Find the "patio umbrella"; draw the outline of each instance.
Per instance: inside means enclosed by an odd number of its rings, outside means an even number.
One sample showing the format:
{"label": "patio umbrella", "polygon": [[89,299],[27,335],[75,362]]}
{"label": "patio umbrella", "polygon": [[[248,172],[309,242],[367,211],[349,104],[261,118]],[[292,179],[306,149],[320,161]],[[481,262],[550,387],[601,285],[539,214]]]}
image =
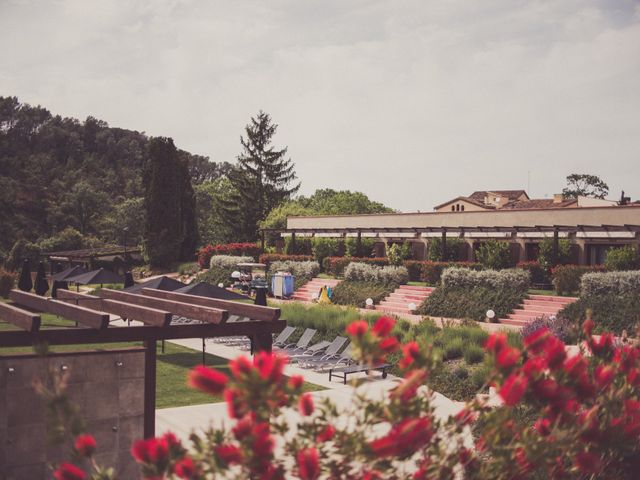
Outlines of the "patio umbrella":
{"label": "patio umbrella", "polygon": [[266,306],[267,306],[267,287],[258,287],[255,289],[256,293],[254,303],[255,305]]}
{"label": "patio umbrella", "polygon": [[242,300],[249,300],[249,297],[228,290],[205,282],[200,282],[196,283],[193,283],[176,290],[176,293],[181,293],[218,299],[235,301]]}
{"label": "patio umbrella", "polygon": [[135,284],[132,274],[129,270],[125,273],[124,286],[125,290],[126,288],[134,286]]}
{"label": "patio umbrella", "polygon": [[52,298],[57,298],[57,290],[68,290],[68,284],[66,281],[54,280],[53,281],[53,286],[52,284],[51,294]]}
{"label": "patio umbrella", "polygon": [[31,277],[30,262],[28,259],[24,259],[18,283],[18,288],[23,291],[28,292],[33,288],[33,283]]}
{"label": "patio umbrella", "polygon": [[102,268],[88,272],[80,275],[69,277],[65,279],[68,282],[75,283],[79,285],[100,284],[100,285],[109,284],[123,284],[123,278],[112,271]]}
{"label": "patio umbrella", "polygon": [[165,276],[162,276],[140,283],[125,288],[124,291],[131,293],[141,293],[143,288],[148,288],[161,290],[168,291],[174,291],[180,288],[185,287],[185,284],[177,280]]}
{"label": "patio umbrella", "polygon": [[36,275],[34,288],[36,295],[44,296],[49,289],[49,284],[46,279],[45,267],[43,262],[39,262]]}
{"label": "patio umbrella", "polygon": [[54,281],[58,280],[59,281],[65,281],[69,277],[76,276],[87,273],[87,270],[80,266],[73,266],[58,272],[51,277]]}

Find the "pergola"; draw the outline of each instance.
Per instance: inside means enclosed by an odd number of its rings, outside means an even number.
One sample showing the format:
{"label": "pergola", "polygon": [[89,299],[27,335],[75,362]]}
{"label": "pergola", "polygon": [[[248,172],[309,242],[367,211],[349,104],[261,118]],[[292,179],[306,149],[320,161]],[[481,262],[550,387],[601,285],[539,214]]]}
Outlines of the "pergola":
{"label": "pergola", "polygon": [[345,237],[350,234],[355,234],[359,245],[363,233],[376,235],[411,234],[417,238],[423,233],[440,233],[443,252],[446,250],[447,234],[453,233],[462,238],[468,233],[476,232],[483,233],[507,233],[514,235],[521,233],[552,233],[554,253],[557,256],[559,241],[559,233],[565,233],[572,234],[594,232],[628,232],[635,233],[640,243],[640,225],[629,224],[613,225],[602,224],[598,225],[545,225],[523,226],[472,226],[410,227],[362,227],[352,228],[346,227],[324,228],[261,229],[261,239],[263,250],[265,245],[265,235],[269,233],[291,235],[291,241],[295,244],[296,234],[310,236],[321,234],[337,237]]}
{"label": "pergola", "polygon": [[122,256],[124,258],[128,255],[141,254],[140,248],[131,246],[121,246],[113,245],[109,246],[74,250],[65,251],[47,252],[43,255],[48,258],[53,266],[53,262],[61,262],[76,263],[91,264],[96,260],[103,260],[108,261],[112,260],[116,257]]}
{"label": "pergola", "polygon": [[[138,294],[106,289],[102,289],[99,296],[87,295],[65,290],[58,290],[58,298],[52,299],[17,290],[10,291],[10,303],[0,303],[0,318],[20,328],[20,330],[0,332],[0,347],[19,347],[30,346],[46,342],[51,345],[69,345],[142,341],[145,348],[144,417],[144,433],[147,438],[155,435],[156,373],[156,349],[158,340],[217,337],[236,336],[249,336],[254,351],[271,351],[273,333],[282,332],[287,322],[279,318],[281,309],[145,288]],[[53,328],[41,329],[41,313],[51,313],[75,322],[80,326],[69,328]],[[110,326],[110,315],[141,321],[143,326]],[[174,314],[203,322],[199,324],[170,325]]]}

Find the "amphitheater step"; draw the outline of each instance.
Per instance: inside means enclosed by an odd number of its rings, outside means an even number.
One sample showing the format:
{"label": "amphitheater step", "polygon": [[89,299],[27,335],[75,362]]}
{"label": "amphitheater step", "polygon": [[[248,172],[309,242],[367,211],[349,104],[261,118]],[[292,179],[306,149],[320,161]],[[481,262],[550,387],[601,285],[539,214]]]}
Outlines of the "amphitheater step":
{"label": "amphitheater step", "polygon": [[529,295],[523,300],[522,304],[515,309],[505,318],[500,319],[499,322],[508,325],[523,326],[532,321],[543,316],[548,317],[555,316],[566,306],[576,301],[576,297],[562,297],[546,295]]}
{"label": "amphitheater step", "polygon": [[301,301],[310,302],[314,300],[314,295],[319,293],[322,288],[326,286],[332,289],[342,281],[338,279],[333,279],[313,278],[308,282],[294,292],[291,299]]}
{"label": "amphitheater step", "polygon": [[[391,293],[375,307],[376,310],[393,314],[412,314],[433,291],[433,287],[427,287],[402,285]],[[408,308],[410,305],[415,307],[415,309]]]}

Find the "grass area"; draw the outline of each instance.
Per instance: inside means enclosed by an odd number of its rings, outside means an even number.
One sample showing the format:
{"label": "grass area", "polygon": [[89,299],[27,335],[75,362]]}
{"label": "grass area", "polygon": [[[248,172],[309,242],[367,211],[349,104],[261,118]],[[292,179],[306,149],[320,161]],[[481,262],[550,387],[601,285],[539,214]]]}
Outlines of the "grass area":
{"label": "grass area", "polygon": [[429,286],[427,282],[421,281],[410,281],[406,284],[410,286],[418,286],[425,287]]}
{"label": "grass area", "polygon": [[317,276],[317,278],[328,279],[335,279],[338,278],[334,276],[326,273],[319,273]]}

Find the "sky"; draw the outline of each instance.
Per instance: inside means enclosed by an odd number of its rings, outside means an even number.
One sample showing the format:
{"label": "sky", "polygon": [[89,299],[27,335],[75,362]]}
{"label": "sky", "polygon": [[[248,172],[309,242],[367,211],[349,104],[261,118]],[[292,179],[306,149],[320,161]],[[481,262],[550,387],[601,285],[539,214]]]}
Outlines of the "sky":
{"label": "sky", "polygon": [[318,188],[357,190],[399,211],[430,211],[434,205],[475,190],[527,188],[531,197],[542,198],[561,192],[569,173],[597,174],[610,185],[610,198],[619,198],[622,188],[635,199],[640,198],[640,1],[401,0],[123,1],[107,0],[0,0],[0,95],[15,95],[23,102],[43,105],[55,114],[83,119],[91,115],[115,126],[173,138],[178,147],[220,161],[235,161],[244,127],[259,110],[267,111],[279,126],[274,145],[287,147],[306,196]]}

